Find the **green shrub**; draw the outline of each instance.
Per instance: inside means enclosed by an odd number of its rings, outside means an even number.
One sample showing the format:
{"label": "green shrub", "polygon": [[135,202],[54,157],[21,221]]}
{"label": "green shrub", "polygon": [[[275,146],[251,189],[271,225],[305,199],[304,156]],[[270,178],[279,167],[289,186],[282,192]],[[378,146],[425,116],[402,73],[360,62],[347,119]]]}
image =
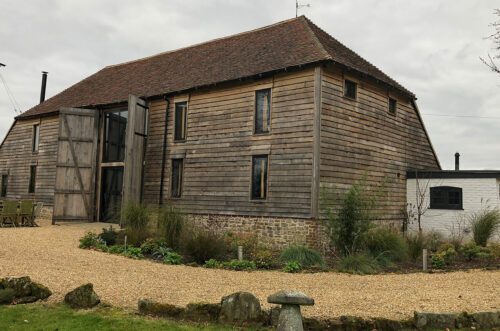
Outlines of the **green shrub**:
{"label": "green shrub", "polygon": [[380,267],[379,263],[376,258],[369,254],[357,254],[355,255],[349,255],[341,258],[338,262],[337,266],[340,271],[345,272],[361,274],[372,274],[376,273],[380,271]]}
{"label": "green shrub", "polygon": [[222,238],[226,244],[229,248],[233,256],[237,256],[238,246],[242,246],[244,256],[250,258],[248,259],[253,259],[255,254],[259,248],[259,242],[257,236],[251,233],[241,234],[243,233],[234,233],[231,231],[227,231]]}
{"label": "green shrub", "polygon": [[490,244],[492,245],[488,246],[488,249],[490,253],[491,258],[496,259],[500,259],[500,244]]}
{"label": "green shrub", "polygon": [[444,254],[436,253],[434,254],[432,254],[430,260],[431,267],[434,269],[442,269],[445,265],[445,259],[443,255]]}
{"label": "green shrub", "polygon": [[125,247],[122,245],[114,245],[108,248],[108,252],[112,254],[121,254],[125,251]]}
{"label": "green shrub", "polygon": [[169,265],[181,265],[183,260],[182,256],[174,252],[168,254],[163,263]]}
{"label": "green shrub", "polygon": [[126,229],[125,231],[128,239],[128,244],[135,246],[139,246],[148,236],[148,228],[151,218],[151,212],[149,208],[146,204],[142,203],[132,202],[128,202],[123,208],[123,216],[125,221]]}
{"label": "green shrub", "polygon": [[103,228],[101,234],[99,234],[100,239],[104,241],[105,242],[107,246],[111,246],[115,244],[118,236],[118,232],[113,229],[112,225],[110,225],[109,229]]}
{"label": "green shrub", "polygon": [[234,270],[238,270],[240,271],[245,270],[249,271],[250,270],[254,270],[256,269],[256,265],[253,261],[232,259],[230,262],[224,262],[221,264],[222,268],[227,269]]}
{"label": "green shrub", "polygon": [[140,248],[129,246],[122,254],[127,257],[129,258],[140,259],[144,258],[144,256],[142,253]]}
{"label": "green shrub", "polygon": [[199,231],[190,236],[187,237],[184,244],[186,253],[197,263],[202,264],[206,261],[212,258],[218,259],[224,256],[225,252],[227,251],[227,247],[223,240],[219,237],[214,234]]}
{"label": "green shrub", "polygon": [[165,247],[158,247],[158,249],[157,250],[153,252],[153,257],[158,260],[162,260],[166,259],[169,254],[173,253],[173,251],[171,248]]}
{"label": "green shrub", "polygon": [[165,238],[166,242],[166,247],[170,247],[175,250],[179,248],[179,239],[183,230],[185,226],[186,220],[180,209],[172,205],[168,205],[160,208],[158,216],[158,221],[157,225],[158,231],[161,237]]}
{"label": "green shrub", "polygon": [[142,243],[140,247],[143,254],[147,255],[151,255],[158,250],[159,246],[155,239],[149,238]]}
{"label": "green shrub", "polygon": [[370,229],[372,225],[372,221],[379,217],[374,213],[378,206],[377,202],[381,196],[385,194],[385,184],[380,185],[377,189],[371,189],[366,182],[366,175],[364,175],[361,180],[354,184],[345,195],[337,198],[338,202],[333,202],[329,201],[329,191],[322,190],[322,206],[325,215],[324,222],[325,230],[330,240],[331,244],[337,252],[344,256],[357,253],[362,250],[363,237]]}
{"label": "green shrub", "polygon": [[389,261],[398,262],[408,260],[408,246],[403,237],[396,231],[387,227],[379,226],[369,231],[366,235],[364,241],[365,249],[369,251],[375,257],[382,256]]}
{"label": "green shrub", "polygon": [[437,250],[445,241],[444,236],[439,232],[435,231],[431,231],[424,234],[425,246],[424,248],[426,248],[433,252],[437,251]]}
{"label": "green shrub", "polygon": [[105,243],[100,239],[99,235],[96,234],[92,232],[88,232],[85,236],[79,239],[80,242],[79,247],[82,248],[92,248],[97,247],[101,244]]}
{"label": "green shrub", "polygon": [[473,213],[469,218],[473,234],[473,238],[476,243],[481,246],[486,247],[488,242],[491,238],[500,228],[500,212],[498,209],[494,209],[484,208],[483,210]]}
{"label": "green shrub", "polygon": [[258,269],[269,269],[273,268],[276,264],[273,258],[271,251],[266,248],[262,247],[263,248],[258,248],[258,250],[254,253],[253,257],[253,261],[254,261]]}
{"label": "green shrub", "polygon": [[104,252],[108,252],[109,248],[104,244],[100,244],[95,248],[98,250]]}
{"label": "green shrub", "polygon": [[299,263],[300,265],[308,267],[313,265],[324,266],[325,264],[323,259],[319,252],[315,251],[317,250],[310,249],[304,246],[295,245],[289,247],[283,251],[278,260],[280,262],[287,262],[294,261]]}
{"label": "green shrub", "polygon": [[220,263],[215,259],[210,259],[206,261],[204,265],[205,268],[218,268],[220,267]]}
{"label": "green shrub", "polygon": [[425,239],[423,235],[419,233],[411,233],[406,236],[406,241],[408,249],[408,254],[414,261],[422,255],[422,252],[425,247]]}
{"label": "green shrub", "polygon": [[437,254],[441,255],[443,258],[444,262],[448,265],[452,263],[455,259],[457,255],[457,253],[452,243],[445,243],[438,247],[437,252]]}
{"label": "green shrub", "polygon": [[154,241],[157,245],[159,247],[169,247],[168,242],[165,238],[159,237],[160,238],[155,238]]}
{"label": "green shrub", "polygon": [[291,261],[287,262],[282,270],[285,272],[290,273],[300,272],[302,269],[302,268],[301,264],[295,261]]}
{"label": "green shrub", "polygon": [[461,251],[461,252],[463,256],[467,261],[471,261],[474,260],[481,251],[481,247],[477,245],[474,241],[472,241],[462,246]]}

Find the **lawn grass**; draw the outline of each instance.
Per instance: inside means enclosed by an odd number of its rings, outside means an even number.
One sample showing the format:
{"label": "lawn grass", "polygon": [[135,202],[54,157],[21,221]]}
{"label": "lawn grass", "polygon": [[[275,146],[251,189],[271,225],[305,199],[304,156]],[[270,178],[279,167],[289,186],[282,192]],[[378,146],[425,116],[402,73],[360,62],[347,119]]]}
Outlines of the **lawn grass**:
{"label": "lawn grass", "polygon": [[157,319],[136,315],[132,312],[108,308],[99,308],[87,311],[83,310],[77,311],[71,309],[63,305],[52,305],[40,303],[34,303],[36,304],[8,306],[0,306],[0,330],[9,331],[29,330],[48,331],[52,331],[56,330],[61,331],[80,331],[97,330],[101,331],[112,330],[135,330],[139,331],[154,330],[181,330],[185,331],[190,330],[234,330],[233,328],[216,325],[210,325],[181,323]]}

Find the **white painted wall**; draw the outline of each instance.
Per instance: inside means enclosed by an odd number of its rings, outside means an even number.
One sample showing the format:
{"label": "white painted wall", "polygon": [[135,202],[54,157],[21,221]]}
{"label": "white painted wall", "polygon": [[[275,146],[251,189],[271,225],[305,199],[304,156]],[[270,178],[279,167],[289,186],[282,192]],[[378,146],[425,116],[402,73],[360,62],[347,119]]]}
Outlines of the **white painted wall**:
{"label": "white painted wall", "polygon": [[[500,180],[493,178],[464,178],[460,179],[419,179],[419,185],[422,191],[425,189],[425,195],[424,206],[429,207],[429,201],[430,187],[443,186],[461,187],[463,191],[463,210],[427,209],[421,219],[421,222],[423,231],[429,231],[433,230],[438,231],[448,237],[453,229],[458,230],[459,225],[470,237],[470,228],[467,221],[467,217],[473,212],[487,206],[500,208]],[[407,179],[407,195],[408,211],[410,214],[410,204],[416,206],[416,179]],[[409,231],[418,231],[418,225],[416,221],[412,221],[409,225]],[[496,241],[500,240],[498,235]]]}

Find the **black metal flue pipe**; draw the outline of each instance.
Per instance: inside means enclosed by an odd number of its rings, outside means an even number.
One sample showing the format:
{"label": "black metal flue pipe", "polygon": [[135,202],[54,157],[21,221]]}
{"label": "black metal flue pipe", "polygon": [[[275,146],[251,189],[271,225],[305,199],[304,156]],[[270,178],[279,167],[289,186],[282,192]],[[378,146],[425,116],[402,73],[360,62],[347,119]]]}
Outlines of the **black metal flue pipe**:
{"label": "black metal flue pipe", "polygon": [[47,76],[48,72],[44,71],[42,71],[42,81],[41,88],[40,99],[40,103],[44,102],[45,100],[46,85],[47,81]]}

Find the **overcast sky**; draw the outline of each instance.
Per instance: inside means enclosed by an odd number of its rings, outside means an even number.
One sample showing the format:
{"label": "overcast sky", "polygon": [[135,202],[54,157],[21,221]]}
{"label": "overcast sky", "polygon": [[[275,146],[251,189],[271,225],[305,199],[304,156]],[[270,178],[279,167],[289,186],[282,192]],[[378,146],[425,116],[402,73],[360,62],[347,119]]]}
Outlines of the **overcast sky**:
{"label": "overcast sky", "polygon": [[[500,18],[493,15],[493,10],[500,7],[499,1],[438,0],[302,0],[312,7],[300,9],[299,14],[304,14],[319,26],[417,95],[417,101],[433,144],[444,169],[450,169],[454,166],[453,155],[456,151],[461,152],[461,169],[500,169],[500,75],[494,75],[478,58],[492,52],[493,42],[483,39],[494,31],[488,24]],[[22,111],[26,110],[39,103],[41,71],[48,71],[47,99],[106,66],[135,59],[272,24],[295,16],[295,0],[289,0],[212,0],[208,1],[176,0],[140,1],[64,0],[1,0],[0,5],[0,63],[7,64],[0,70]],[[3,139],[16,114],[0,81],[0,135]]]}

